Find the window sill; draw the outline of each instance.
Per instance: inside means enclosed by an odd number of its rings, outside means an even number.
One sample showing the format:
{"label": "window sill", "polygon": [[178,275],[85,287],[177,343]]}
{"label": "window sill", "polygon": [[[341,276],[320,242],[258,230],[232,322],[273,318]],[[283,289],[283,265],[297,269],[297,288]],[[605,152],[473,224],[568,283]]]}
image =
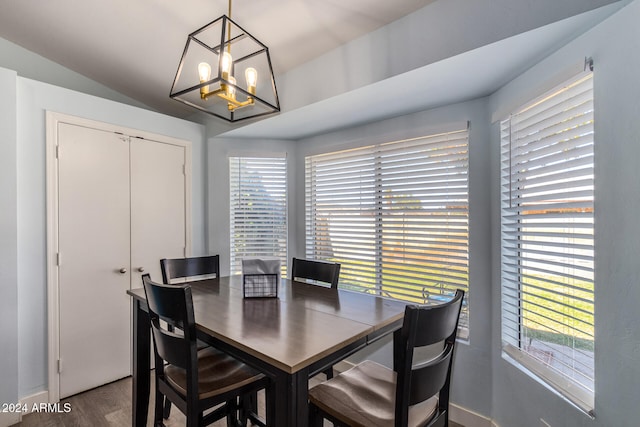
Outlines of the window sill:
{"label": "window sill", "polygon": [[502,358],[517,368],[530,377],[586,415],[591,419],[595,419],[594,406],[594,395],[559,375],[541,363],[537,361],[513,346],[505,344],[502,350]]}

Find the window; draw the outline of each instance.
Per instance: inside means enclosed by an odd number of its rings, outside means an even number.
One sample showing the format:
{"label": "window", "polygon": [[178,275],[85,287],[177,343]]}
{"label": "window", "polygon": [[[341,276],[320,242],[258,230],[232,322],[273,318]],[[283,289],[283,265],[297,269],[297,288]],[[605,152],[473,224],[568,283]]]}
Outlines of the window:
{"label": "window", "polygon": [[593,408],[594,372],[594,118],[592,73],[575,78],[525,107],[501,123],[502,247],[502,338],[505,351],[588,413]]}
{"label": "window", "polygon": [[282,268],[281,275],[286,278],[287,254],[287,190],[286,157],[267,158],[245,157],[229,157],[230,173],[230,220],[231,274],[240,274],[242,270],[242,257],[276,257],[280,259]]}
{"label": "window", "polygon": [[[464,124],[458,130],[425,137],[306,157],[306,257],[314,259],[328,260],[341,263],[340,287],[419,303],[447,300],[459,288],[468,290],[468,132]],[[461,337],[467,336],[468,307],[465,303],[461,323]]]}

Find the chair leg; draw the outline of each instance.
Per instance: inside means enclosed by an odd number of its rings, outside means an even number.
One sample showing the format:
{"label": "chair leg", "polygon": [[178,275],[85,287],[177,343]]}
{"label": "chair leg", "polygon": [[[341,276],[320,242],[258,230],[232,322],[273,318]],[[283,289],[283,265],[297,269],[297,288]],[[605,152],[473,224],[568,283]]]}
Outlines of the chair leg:
{"label": "chair leg", "polygon": [[185,415],[186,417],[186,427],[199,427],[203,425],[203,413],[197,411],[197,407],[194,405],[190,405],[187,402],[187,411]]}
{"label": "chair leg", "polygon": [[243,395],[240,397],[239,418],[239,426],[246,427],[248,424],[248,422],[251,418],[252,412],[255,413],[252,399],[253,397],[253,393],[250,395]]}
{"label": "chair leg", "polygon": [[[238,427],[241,425],[238,419],[238,407],[237,398],[226,402],[227,408],[227,418],[226,416],[227,423],[227,427]],[[241,424],[244,426],[247,424]]]}
{"label": "chair leg", "polygon": [[169,418],[170,417],[171,407],[171,402],[169,399],[165,398],[163,413],[163,417],[165,420]]}
{"label": "chair leg", "polygon": [[318,409],[315,405],[311,404],[309,404],[309,427],[322,427],[324,422],[323,418],[320,414],[319,410]]}
{"label": "chair leg", "polygon": [[163,426],[163,404],[165,400],[165,396],[156,388],[155,394],[154,415],[154,426]]}
{"label": "chair leg", "polygon": [[275,400],[274,388],[273,384],[270,384],[265,391],[265,415],[266,425],[270,427],[274,427]]}
{"label": "chair leg", "polygon": [[258,416],[258,392],[256,391],[257,392],[253,392],[247,396],[248,398],[248,408],[249,412],[248,415],[248,419],[252,421],[254,420],[254,418]]}

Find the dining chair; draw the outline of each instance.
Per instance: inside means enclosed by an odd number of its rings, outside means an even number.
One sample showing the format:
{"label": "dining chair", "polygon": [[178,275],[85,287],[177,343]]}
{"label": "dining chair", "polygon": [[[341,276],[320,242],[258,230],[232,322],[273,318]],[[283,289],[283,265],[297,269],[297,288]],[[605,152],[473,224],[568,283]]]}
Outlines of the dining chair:
{"label": "dining chair", "polygon": [[[207,425],[227,416],[227,426],[244,426],[249,418],[255,424],[266,427],[266,423],[250,410],[248,396],[264,388],[269,393],[268,378],[254,369],[227,354],[210,347],[198,351],[196,340],[196,327],[191,289],[190,285],[166,285],[153,282],[147,273],[142,278],[148,305],[154,346],[155,366],[155,396],[154,425],[162,426],[164,396],[170,400],[186,415],[188,427]],[[164,322],[179,327],[180,333],[169,331]],[[206,415],[205,411],[218,405],[222,405]]]}
{"label": "dining chair", "polygon": [[323,282],[330,285],[333,288],[337,288],[338,284],[340,269],[340,263],[303,259],[294,257],[292,261],[292,272],[291,276],[292,280],[301,279],[305,279],[312,280],[316,282]]}
{"label": "dining chair", "polygon": [[[192,257],[168,259],[161,259],[160,262],[163,284],[173,284],[183,282],[189,279],[195,280],[204,278],[219,277],[220,272],[219,263],[219,255],[211,255],[213,256]],[[168,398],[165,403],[164,414],[165,419],[170,416],[171,407],[171,403]],[[208,346],[204,343],[198,341],[198,350]],[[168,330],[173,331],[173,326],[170,325]]]}
{"label": "dining chair", "polygon": [[194,279],[205,276],[209,277],[212,276],[219,277],[220,273],[219,260],[219,255],[170,259],[164,259],[160,260],[163,281],[166,285],[172,283],[178,279]]}
{"label": "dining chair", "polygon": [[[341,266],[339,263],[304,259],[294,257],[292,260],[292,270],[291,279],[295,281],[297,279],[306,279],[314,281],[314,285],[318,282],[322,282],[330,285],[330,287],[336,289],[338,285],[340,268]],[[327,379],[333,378],[333,367],[330,367],[321,372],[325,374]]]}
{"label": "dining chair", "polygon": [[[399,335],[398,358],[394,363],[398,372],[368,360],[309,390],[310,427],[322,427],[324,418],[338,426],[361,427],[448,427],[448,410],[450,383],[453,355],[456,340],[458,321],[465,291],[459,290],[450,301],[438,305],[406,306],[403,325]],[[426,361],[415,360],[414,349],[441,343],[443,349],[436,357]]]}

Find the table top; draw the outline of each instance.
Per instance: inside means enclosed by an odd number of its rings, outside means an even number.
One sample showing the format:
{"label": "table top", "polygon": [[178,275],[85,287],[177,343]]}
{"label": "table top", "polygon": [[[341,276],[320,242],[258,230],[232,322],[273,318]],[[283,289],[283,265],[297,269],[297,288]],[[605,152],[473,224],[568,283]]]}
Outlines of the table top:
{"label": "table top", "polygon": [[[357,292],[335,289],[282,279],[277,298],[263,298],[243,299],[241,275],[191,282],[195,317],[198,329],[207,334],[258,358],[288,373],[293,373],[321,359],[334,351],[360,339],[365,338],[390,325],[402,320],[406,303]],[[144,300],[144,290],[139,288],[127,292],[133,296]]]}

